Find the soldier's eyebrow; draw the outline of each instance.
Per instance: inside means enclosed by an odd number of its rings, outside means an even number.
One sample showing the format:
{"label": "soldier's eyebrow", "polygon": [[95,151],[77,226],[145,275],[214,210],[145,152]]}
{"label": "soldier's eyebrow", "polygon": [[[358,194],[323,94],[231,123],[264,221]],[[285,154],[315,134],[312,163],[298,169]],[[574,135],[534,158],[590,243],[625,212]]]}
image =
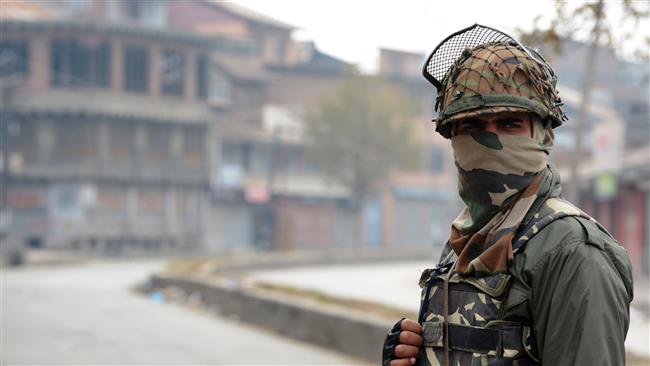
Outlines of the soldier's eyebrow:
{"label": "soldier's eyebrow", "polygon": [[456,135],[459,131],[464,131],[465,129],[474,128],[480,128],[484,122],[480,120],[475,118],[468,118],[466,119],[461,119],[455,122],[453,128],[452,135]]}
{"label": "soldier's eyebrow", "polygon": [[469,118],[467,119],[463,119],[457,122],[459,126],[464,125],[473,125],[471,126],[481,125],[485,123],[485,122],[479,119],[473,118]]}
{"label": "soldier's eyebrow", "polygon": [[495,121],[495,123],[501,124],[512,123],[522,123],[524,122],[524,118],[516,117],[503,117],[505,118],[500,118]]}

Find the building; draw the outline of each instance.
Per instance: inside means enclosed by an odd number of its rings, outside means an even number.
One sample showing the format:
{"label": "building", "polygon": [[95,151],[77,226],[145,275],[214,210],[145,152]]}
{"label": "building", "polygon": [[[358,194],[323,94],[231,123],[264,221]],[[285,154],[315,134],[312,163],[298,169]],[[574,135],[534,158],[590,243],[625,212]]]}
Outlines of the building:
{"label": "building", "polygon": [[122,253],[165,249],[208,252],[256,249],[294,249],[363,246],[385,247],[442,244],[448,233],[448,224],[460,207],[455,194],[455,171],[448,143],[434,132],[431,124],[433,89],[419,76],[423,55],[387,49],[381,51],[379,75],[413,100],[413,120],[419,137],[420,165],[414,169],[395,169],[360,211],[353,207],[349,190],[320,173],[308,158],[303,124],[305,111],[325,95],[335,93],[343,80],[366,78],[351,65],[320,51],[313,42],[297,42],[291,38],[294,27],[230,3],[215,1],[22,1],[2,2],[1,20],[2,140],[3,205],[0,232],[22,245]]}
{"label": "building", "polygon": [[70,19],[36,21],[2,20],[2,53],[13,57],[11,65],[3,70],[3,125],[8,135],[3,147],[3,173],[9,176],[4,191],[6,202],[12,209],[13,235],[22,236],[33,246],[104,246],[111,247],[181,245],[200,241],[203,223],[205,198],[211,175],[214,123],[222,117],[204,82],[209,54],[213,48],[228,47],[234,42],[173,31]]}
{"label": "building", "polygon": [[[650,225],[648,219],[650,212],[650,153],[647,148],[650,144],[650,82],[647,64],[626,61],[617,56],[614,49],[601,47],[597,53],[593,78],[592,96],[584,134],[585,145],[581,155],[580,178],[580,207],[599,221],[613,234],[628,251],[636,272],[650,273]],[[556,131],[556,145],[551,156],[559,168],[564,182],[570,179],[568,168],[570,158],[574,153],[575,125],[581,100],[580,90],[584,81],[584,60],[589,47],[581,42],[566,41],[562,53],[545,52],[558,75],[559,88],[569,121]]]}
{"label": "building", "polygon": [[294,27],[233,4],[213,1],[173,2],[170,21],[173,26],[201,34],[233,37],[251,43],[256,53],[251,57],[234,57],[230,55],[214,55],[214,61],[231,81],[238,81],[238,90],[232,92],[233,98],[241,98],[239,103],[234,102],[226,109],[223,122],[216,125],[217,162],[214,181],[210,186],[212,214],[210,231],[207,235],[214,247],[236,250],[241,248],[280,249],[320,248],[342,243],[350,243],[350,230],[343,229],[349,221],[350,213],[345,203],[349,196],[346,190],[328,182],[316,171],[305,155],[305,142],[301,134],[303,112],[306,106],[324,94],[333,92],[351,66],[317,50],[314,44],[294,42],[290,35]]}
{"label": "building", "polygon": [[402,90],[413,103],[413,115],[420,147],[420,166],[410,170],[398,170],[392,173],[386,189],[381,193],[380,200],[382,211],[382,241],[385,246],[405,246],[426,245],[443,246],[448,238],[451,220],[459,213],[462,206],[457,195],[456,169],[450,144],[434,130],[435,126],[432,120],[436,89],[422,77],[422,67],[426,55],[390,49],[380,49],[379,66],[379,74]]}
{"label": "building", "polygon": [[[229,130],[234,137],[243,125],[259,127],[265,95],[264,62],[279,62],[266,45],[271,27],[287,38],[291,28],[266,21],[262,16],[245,18],[232,11],[217,13],[229,6],[212,6],[209,1],[188,3],[188,9],[175,9],[187,3],[158,1],[92,2],[46,2],[3,2],[1,52],[6,63],[2,67],[3,159],[3,226],[11,238],[35,247],[75,247],[117,251],[167,247],[212,249],[220,244],[210,239],[215,230],[211,188],[218,185],[222,134]],[[239,27],[241,35],[185,27],[194,15],[206,13],[195,6],[216,9],[215,17],[231,17],[220,24],[245,23],[249,28]]]}

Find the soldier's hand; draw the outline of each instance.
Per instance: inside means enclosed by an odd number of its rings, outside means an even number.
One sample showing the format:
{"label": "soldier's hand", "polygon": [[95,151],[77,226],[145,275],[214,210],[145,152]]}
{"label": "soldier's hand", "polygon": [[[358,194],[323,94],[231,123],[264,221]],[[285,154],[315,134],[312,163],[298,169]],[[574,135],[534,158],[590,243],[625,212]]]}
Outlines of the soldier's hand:
{"label": "soldier's hand", "polygon": [[390,361],[390,366],[410,366],[414,364],[416,359],[420,352],[420,348],[423,342],[422,333],[422,328],[419,323],[409,319],[404,319],[401,323],[401,331],[399,337],[399,344],[395,347],[394,352],[395,359]]}

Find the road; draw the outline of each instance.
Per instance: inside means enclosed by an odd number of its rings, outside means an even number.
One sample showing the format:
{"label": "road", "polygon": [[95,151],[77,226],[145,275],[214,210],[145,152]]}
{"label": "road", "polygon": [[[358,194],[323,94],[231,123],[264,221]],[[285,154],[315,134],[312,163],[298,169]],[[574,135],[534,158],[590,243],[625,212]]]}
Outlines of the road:
{"label": "road", "polygon": [[174,305],[158,304],[129,290],[132,286],[160,267],[162,262],[144,262],[92,263],[54,267],[31,267],[0,270],[1,299],[0,365],[23,364],[82,364],[87,365],[110,364],[211,364],[358,364],[359,361],[310,345],[281,337],[264,330]]}

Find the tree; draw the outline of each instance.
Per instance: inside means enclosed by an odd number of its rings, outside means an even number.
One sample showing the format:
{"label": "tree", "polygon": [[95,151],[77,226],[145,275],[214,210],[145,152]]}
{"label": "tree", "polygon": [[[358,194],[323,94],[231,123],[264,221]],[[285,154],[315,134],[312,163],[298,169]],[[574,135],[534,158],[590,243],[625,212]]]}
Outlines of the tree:
{"label": "tree", "polygon": [[308,154],[322,173],[347,187],[350,191],[358,207],[388,174],[392,168],[413,166],[416,162],[417,151],[414,141],[412,123],[413,109],[408,100],[398,88],[392,87],[378,78],[360,77],[352,77],[341,84],[336,94],[325,97],[308,111],[305,119],[306,125],[306,135],[309,142]]}
{"label": "tree", "polygon": [[[567,197],[574,202],[579,202],[579,193],[580,179],[578,171],[583,145],[584,128],[587,119],[597,52],[599,47],[610,47],[614,46],[621,48],[632,38],[642,20],[647,20],[650,13],[650,7],[649,3],[630,0],[611,2],[600,1],[583,2],[577,7],[571,10],[567,8],[568,3],[564,1],[556,1],[556,15],[546,27],[539,26],[540,16],[535,19],[533,31],[527,32],[519,31],[523,42],[531,45],[547,44],[552,45],[557,52],[562,52],[563,40],[580,38],[580,32],[589,34],[589,49],[585,61],[583,83],[581,92],[582,96],[578,114],[575,132],[575,150],[570,163],[570,175],[568,185]],[[647,63],[650,59],[649,54],[650,38],[646,33],[644,40],[646,46],[635,50],[634,57],[643,62]],[[615,13],[610,9],[617,5],[622,14],[620,22],[628,22],[632,19],[633,27],[626,29],[619,24],[614,24],[609,18]]]}
{"label": "tree", "polygon": [[[533,30],[527,31],[517,28],[522,40],[525,44],[538,45],[543,44],[552,45],[556,52],[563,52],[563,40],[570,40],[587,39],[589,44],[594,43],[603,47],[615,47],[620,51],[624,48],[629,48],[627,54],[639,61],[649,62],[650,35],[639,33],[639,24],[650,16],[650,6],[647,2],[631,0],[613,1],[605,1],[599,0],[576,2],[559,1],[555,2],[555,12],[546,25],[540,25],[541,15],[534,18]],[[631,48],[631,42],[635,37],[644,44]],[[620,15],[620,19],[613,18]]]}

